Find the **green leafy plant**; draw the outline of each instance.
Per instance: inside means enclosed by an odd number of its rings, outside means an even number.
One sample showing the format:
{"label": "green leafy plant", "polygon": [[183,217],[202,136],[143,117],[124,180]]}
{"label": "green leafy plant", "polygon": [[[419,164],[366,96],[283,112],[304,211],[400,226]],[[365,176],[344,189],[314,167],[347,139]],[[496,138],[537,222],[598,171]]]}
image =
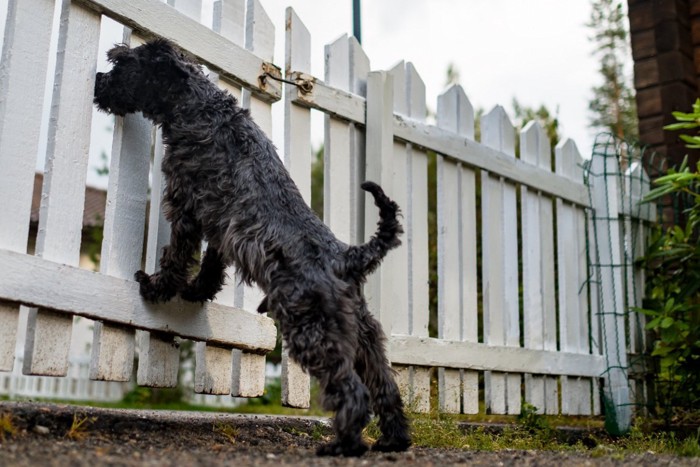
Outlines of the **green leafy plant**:
{"label": "green leafy plant", "polygon": [[[690,206],[684,210],[685,224],[667,226],[654,232],[644,263],[648,271],[647,298],[643,308],[638,310],[648,316],[647,329],[653,333],[655,340],[652,355],[659,358],[659,394],[661,398],[662,408],[681,407],[698,407],[700,398],[700,163],[692,171],[686,159],[678,169],[670,169],[667,174],[655,180],[656,187],[646,196],[645,201],[651,201],[666,197],[683,198],[683,205]],[[666,130],[690,130],[700,128],[700,98],[693,105],[692,113],[674,112],[673,116],[680,122],[666,126]],[[700,148],[700,135],[680,135],[689,148]],[[672,411],[666,410],[664,414],[670,418]]]}

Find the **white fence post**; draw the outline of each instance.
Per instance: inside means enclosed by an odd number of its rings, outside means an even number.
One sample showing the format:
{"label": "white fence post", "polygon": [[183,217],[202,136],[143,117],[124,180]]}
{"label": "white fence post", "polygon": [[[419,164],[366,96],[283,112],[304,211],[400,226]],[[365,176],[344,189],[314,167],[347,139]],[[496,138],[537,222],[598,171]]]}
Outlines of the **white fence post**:
{"label": "white fence post", "polygon": [[[428,337],[429,306],[428,287],[429,280],[428,276],[427,173],[427,156],[424,151],[402,142],[395,142],[392,164],[393,174],[392,189],[390,194],[403,210],[405,235],[402,248],[391,254],[396,283],[391,287],[396,287],[396,301],[391,301],[394,307],[393,334]],[[394,78],[394,111],[417,121],[424,121],[426,116],[425,85],[412,64],[401,62],[390,71]],[[417,412],[428,412],[430,408],[430,369],[411,366],[396,366],[399,385],[410,407]]]}
{"label": "white fence post", "polygon": [[[89,145],[95,72],[95,61],[100,28],[100,15],[64,0],[62,6],[58,42],[57,60],[48,141],[45,173],[37,245],[37,255],[48,260],[77,266],[79,260],[82,226],[84,195]],[[32,309],[29,313],[27,327],[27,339],[25,345],[24,368],[25,374],[66,375],[73,320],[72,315],[39,309]]]}
{"label": "white fence post", "polygon": [[[39,130],[41,126],[44,94],[54,2],[47,0],[10,0],[8,4],[0,69],[0,198],[4,200],[0,205],[0,248],[22,253],[26,252],[36,156],[39,146]],[[20,306],[0,302],[0,371],[12,371],[14,361]]]}
{"label": "white fence post", "polygon": [[[585,212],[579,207],[558,198],[556,202],[557,226],[558,276],[559,292],[558,297],[560,314],[559,321],[561,351],[590,354],[590,330],[588,298],[585,286],[587,279],[586,225]],[[599,397],[597,393],[592,393],[592,381],[588,378],[561,376],[561,414],[574,415],[587,415],[592,413],[593,408],[591,400]],[[580,183],[583,179],[583,161],[574,142],[568,139],[559,143],[556,148],[556,172],[573,182]]]}
{"label": "white fence post", "polygon": [[[294,86],[285,84],[284,119],[285,131],[284,156],[285,164],[307,204],[311,205],[311,173],[312,159],[310,110],[296,105],[291,101],[297,92]],[[311,74],[311,38],[308,30],[298,17],[292,8],[288,7],[286,11],[285,77],[292,80],[291,72]],[[298,364],[291,360],[283,344],[281,378],[282,404],[290,407],[308,408],[310,404],[310,377]]]}
{"label": "white fence post", "polygon": [[[482,170],[482,256],[484,315],[484,340],[486,344],[518,347],[520,343],[518,289],[518,258],[516,192],[515,185],[501,177],[492,175]],[[507,374],[496,372],[487,372],[485,376],[486,402],[487,409],[496,414],[516,414],[520,412],[521,400],[521,376],[517,374]],[[482,143],[511,157],[515,158],[515,130],[503,108],[498,106],[482,118]]]}
{"label": "white fence post", "polygon": [[[545,350],[557,351],[556,322],[554,240],[552,199],[541,192],[532,190],[523,184],[521,191],[523,293],[523,313],[524,347]],[[520,136],[520,159],[551,172],[551,147],[549,139],[539,122],[531,121],[522,130]],[[559,412],[557,378],[538,375],[525,374],[525,400],[536,407],[539,413],[555,414]]]}
{"label": "white fence post", "polygon": [[[153,130],[151,124],[142,115],[130,114],[124,117],[115,117],[115,122],[103,232],[103,240],[100,258],[100,273],[131,280],[135,271],[141,268],[146,207],[148,196],[148,178]],[[135,350],[135,330],[98,321],[94,323],[90,378],[95,380],[130,381],[132,374]],[[124,42],[129,43],[131,34],[126,27],[124,33]]]}
{"label": "white fence post", "polygon": [[[437,160],[438,307],[438,337],[442,339],[478,342],[477,294],[477,233],[476,210],[476,171],[439,154]],[[439,387],[439,404],[441,412],[474,414],[479,412],[478,372],[474,371],[441,368],[438,375]],[[437,123],[439,127],[470,139],[474,140],[474,115],[473,108],[462,88],[456,85],[451,87],[438,97]]]}
{"label": "white fence post", "polygon": [[605,382],[603,390],[606,418],[606,427],[612,434],[624,434],[630,429],[631,413],[627,369],[627,358],[624,328],[625,304],[621,267],[622,263],[620,238],[619,201],[619,163],[614,140],[608,140],[602,153],[595,153],[591,162],[590,173],[592,188],[592,204],[595,211],[592,218],[594,236],[591,241],[597,248],[592,251],[591,264],[598,274],[594,279],[598,285],[598,309],[603,351],[606,362]]}
{"label": "white fence post", "polygon": [[[265,387],[265,356],[243,351],[233,350],[233,367],[232,396],[255,397],[263,394]],[[258,0],[247,0],[246,5],[245,36],[245,47],[259,57],[269,62],[273,61],[274,45],[274,26]],[[252,117],[264,132],[271,138],[272,134],[271,105],[257,98],[248,89],[243,89],[241,95],[241,106],[249,109]],[[257,307],[262,300],[264,294],[256,287],[251,287],[241,284],[237,290],[235,304],[240,307],[252,313],[256,313]]]}

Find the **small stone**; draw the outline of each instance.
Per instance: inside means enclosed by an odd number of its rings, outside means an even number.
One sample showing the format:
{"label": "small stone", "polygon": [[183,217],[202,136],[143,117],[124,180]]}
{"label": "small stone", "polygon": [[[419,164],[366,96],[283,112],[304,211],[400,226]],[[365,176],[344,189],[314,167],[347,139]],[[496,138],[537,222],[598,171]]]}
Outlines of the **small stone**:
{"label": "small stone", "polygon": [[49,428],[45,426],[39,425],[35,425],[33,429],[33,432],[40,435],[48,435],[50,432]]}
{"label": "small stone", "polygon": [[272,453],[268,453],[267,455],[266,453],[266,458],[270,460],[275,459],[276,459],[277,456],[276,455]]}

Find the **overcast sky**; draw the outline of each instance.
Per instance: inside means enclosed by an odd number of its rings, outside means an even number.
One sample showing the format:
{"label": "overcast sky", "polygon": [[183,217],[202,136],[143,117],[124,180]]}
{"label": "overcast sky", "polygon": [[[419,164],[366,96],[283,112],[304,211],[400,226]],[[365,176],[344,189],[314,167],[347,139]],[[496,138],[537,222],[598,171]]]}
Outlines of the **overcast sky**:
{"label": "overcast sky", "polygon": [[[522,105],[537,107],[544,103],[553,113],[558,109],[561,136],[574,138],[584,158],[590,153],[594,132],[588,128],[588,102],[592,95],[591,88],[599,82],[597,59],[592,56],[593,44],[589,41],[590,31],[585,26],[590,14],[590,0],[362,0],[362,42],[373,70],[389,69],[402,59],[413,63],[426,85],[427,106],[434,111],[438,94],[444,90],[447,66],[452,62],[459,72],[462,85],[474,107],[487,111],[500,103],[512,117],[512,100],[515,96]],[[312,34],[312,75],[323,79],[324,46],[346,33],[352,35],[352,0],[260,0],[276,27],[275,63],[284,68],[284,22],[286,6],[292,6]],[[106,179],[99,179],[94,172],[101,151],[109,152],[109,137],[104,137],[108,120],[101,118],[93,122],[94,139],[88,181],[90,185],[106,186]],[[273,137],[278,148],[283,148],[281,113],[279,108],[275,113]],[[113,26],[101,39],[101,49],[121,40],[120,29]],[[312,139],[316,148],[323,142],[322,119],[317,116],[314,120]],[[205,15],[210,15],[212,0],[204,0]],[[102,57],[97,69],[107,67]],[[43,166],[40,154],[37,167]]]}
{"label": "overcast sky", "polygon": [[[437,95],[444,90],[447,66],[453,62],[460,73],[461,83],[474,107],[489,110],[498,104],[503,105],[512,117],[512,100],[515,96],[522,105],[537,107],[544,103],[553,113],[558,107],[562,135],[575,140],[584,157],[590,152],[593,133],[588,127],[588,103],[593,85],[598,84],[597,60],[591,54],[594,45],[589,41],[590,32],[585,25],[590,15],[590,0],[362,0],[362,41],[372,69],[389,69],[402,59],[413,63],[426,85],[428,107],[435,111]],[[345,33],[352,34],[352,0],[260,0],[278,29],[275,61],[283,64],[284,12],[286,5],[292,6],[312,34],[312,71],[315,76],[323,78],[323,46]]]}

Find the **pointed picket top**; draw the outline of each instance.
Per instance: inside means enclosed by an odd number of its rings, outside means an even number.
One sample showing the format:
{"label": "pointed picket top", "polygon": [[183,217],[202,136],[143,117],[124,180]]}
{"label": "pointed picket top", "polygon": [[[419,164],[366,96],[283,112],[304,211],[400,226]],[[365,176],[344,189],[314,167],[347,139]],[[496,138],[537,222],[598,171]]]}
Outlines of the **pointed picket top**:
{"label": "pointed picket top", "polygon": [[643,167],[641,161],[634,161],[625,172],[624,177],[626,182],[624,185],[626,192],[625,198],[628,198],[631,205],[632,213],[637,213],[641,214],[643,218],[647,219],[654,220],[656,216],[655,205],[652,203],[643,203],[642,201],[650,190],[650,179]]}
{"label": "pointed picket top", "polygon": [[525,125],[520,135],[520,158],[525,161],[538,166],[546,170],[551,171],[551,146],[550,141],[542,125],[537,120],[532,120]]}
{"label": "pointed picket top", "polygon": [[367,76],[370,70],[370,62],[368,57],[361,45],[353,35],[348,38],[349,50],[349,61],[350,83],[350,91],[361,96],[366,96],[366,90]]}
{"label": "pointed picket top", "polygon": [[325,81],[326,83],[342,90],[349,92],[350,88],[349,75],[350,77],[349,43],[347,34],[343,34],[331,43],[325,46]]}
{"label": "pointed picket top", "polygon": [[394,111],[404,115],[408,115],[408,106],[406,100],[406,81],[405,62],[402,60],[389,70],[389,74],[393,79]]}
{"label": "pointed picket top", "polygon": [[407,61],[405,70],[408,114],[413,119],[421,121],[425,120],[427,112],[426,99],[426,88],[423,80],[418,73],[413,63]]}
{"label": "pointed picket top", "polygon": [[511,157],[515,158],[515,129],[507,114],[502,106],[496,105],[491,111],[482,117],[481,126],[481,142],[487,146],[500,151]]}
{"label": "pointed picket top", "polygon": [[310,52],[311,37],[308,29],[301,20],[292,7],[286,8],[286,34],[287,38],[285,42],[285,76],[292,72],[296,72],[311,73],[311,63]]}
{"label": "pointed picket top", "polygon": [[437,125],[441,128],[466,137],[470,139],[474,139],[474,114],[473,107],[461,86],[454,84],[438,96],[437,111]]}
{"label": "pointed picket top", "polygon": [[555,157],[556,173],[561,175],[575,182],[579,183],[583,183],[583,160],[575,143],[572,139],[566,138],[558,143],[555,149]]}
{"label": "pointed picket top", "polygon": [[214,9],[212,29],[239,46],[244,46],[244,29],[245,7],[246,0],[217,0],[214,4]]}
{"label": "pointed picket top", "polygon": [[262,6],[259,0],[248,0],[246,7],[246,20],[245,47],[256,55],[264,60],[272,62],[274,57],[274,47],[275,29],[272,21]]}

